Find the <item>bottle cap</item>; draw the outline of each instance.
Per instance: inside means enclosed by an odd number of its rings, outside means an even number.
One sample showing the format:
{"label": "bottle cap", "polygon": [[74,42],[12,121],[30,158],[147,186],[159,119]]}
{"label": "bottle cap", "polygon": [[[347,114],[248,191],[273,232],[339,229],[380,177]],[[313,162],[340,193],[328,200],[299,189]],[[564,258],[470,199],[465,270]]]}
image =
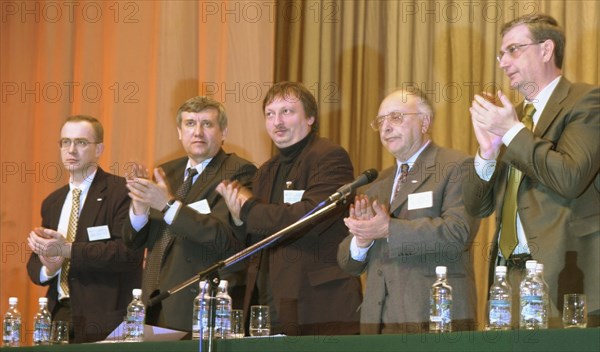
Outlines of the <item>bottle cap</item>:
{"label": "bottle cap", "polygon": [[219,284],[219,288],[227,288],[228,286],[228,281],[226,280],[221,280]]}
{"label": "bottle cap", "polygon": [[535,260],[530,260],[526,261],[526,268],[529,269],[536,269],[537,265],[537,261]]}
{"label": "bottle cap", "polygon": [[207,282],[206,280],[203,280],[199,282],[199,287],[200,291],[205,290],[203,289],[207,289],[207,287],[205,287]]}
{"label": "bottle cap", "polygon": [[40,303],[47,303],[48,301],[47,297],[39,297],[38,302],[38,303],[42,304]]}
{"label": "bottle cap", "polygon": [[18,302],[18,298],[16,297],[9,297],[9,304],[17,304]]}
{"label": "bottle cap", "polygon": [[447,269],[446,266],[437,266],[436,269],[436,274],[445,274],[447,273]]}
{"label": "bottle cap", "polygon": [[134,289],[132,291],[133,296],[141,296],[142,294],[142,290],[138,288]]}
{"label": "bottle cap", "polygon": [[506,274],[507,270],[507,267],[505,266],[496,266],[495,270],[496,274],[502,273],[500,274]]}

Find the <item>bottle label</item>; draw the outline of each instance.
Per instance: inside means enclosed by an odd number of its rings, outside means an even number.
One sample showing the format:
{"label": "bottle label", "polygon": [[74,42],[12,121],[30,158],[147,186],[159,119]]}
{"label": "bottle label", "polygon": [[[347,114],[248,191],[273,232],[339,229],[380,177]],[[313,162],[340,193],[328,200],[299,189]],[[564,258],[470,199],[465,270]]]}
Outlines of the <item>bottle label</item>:
{"label": "bottle label", "polygon": [[436,302],[432,302],[435,308],[433,314],[430,315],[430,322],[439,322],[445,324],[451,323],[451,301],[447,299],[440,299]]}
{"label": "bottle label", "polygon": [[511,324],[511,319],[510,302],[505,300],[490,300],[489,305],[489,321],[490,325],[503,326]]}
{"label": "bottle label", "polygon": [[50,339],[50,325],[49,321],[36,321],[34,325],[34,329],[33,340],[35,342],[48,342]]}
{"label": "bottle label", "polygon": [[543,312],[544,308],[542,296],[534,295],[528,295],[521,298],[521,320],[530,321],[534,321],[538,323],[542,323],[543,317]]}

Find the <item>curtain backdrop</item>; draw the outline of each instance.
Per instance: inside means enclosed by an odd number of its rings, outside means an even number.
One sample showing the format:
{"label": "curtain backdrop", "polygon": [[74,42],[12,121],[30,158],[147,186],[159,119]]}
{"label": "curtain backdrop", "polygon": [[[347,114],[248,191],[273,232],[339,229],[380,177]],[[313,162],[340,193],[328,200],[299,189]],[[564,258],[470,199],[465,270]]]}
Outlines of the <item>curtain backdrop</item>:
{"label": "curtain backdrop", "polygon": [[[438,144],[474,153],[476,144],[467,112],[474,92],[509,87],[494,58],[499,46],[498,26],[514,17],[531,12],[546,12],[556,17],[566,29],[568,40],[564,74],[571,80],[599,84],[598,42],[600,3],[596,1],[372,1],[292,0],[202,1],[20,1],[0,0],[1,171],[0,212],[0,314],[6,312],[8,296],[19,296],[26,340],[31,342],[31,326],[38,299],[46,290],[31,284],[24,267],[30,252],[25,241],[31,229],[40,224],[40,204],[49,193],[65,184],[68,178],[61,166],[57,143],[61,124],[67,115],[83,113],[98,117],[104,125],[106,149],[100,165],[108,171],[124,176],[129,162],[138,161],[153,166],[183,154],[176,132],[175,113],[180,104],[193,95],[211,95],[225,104],[230,120],[229,134],[224,148],[260,164],[271,155],[271,143],[264,130],[261,109],[262,98],[274,80],[301,80],[317,96],[321,113],[321,135],[339,143],[349,151],[357,174],[367,168],[382,169],[393,164],[393,158],[382,148],[376,133],[368,126],[385,94],[395,88],[416,85],[428,92],[437,110],[432,136]],[[485,299],[483,252],[480,245],[473,252],[477,272],[480,308]],[[484,221],[477,240],[479,245],[488,241],[491,225]],[[516,103],[519,94],[508,93]]]}
{"label": "curtain backdrop", "polygon": [[229,132],[224,148],[260,164],[270,155],[270,141],[264,130],[262,113],[258,102],[266,92],[268,82],[272,82],[274,55],[274,16],[268,16],[269,2],[252,2],[256,6],[243,8],[245,2],[215,1],[96,1],[74,2],[52,1],[0,1],[1,151],[2,179],[0,196],[1,214],[0,312],[2,316],[8,307],[8,296],[18,296],[27,343],[31,342],[32,318],[37,309],[37,300],[47,289],[30,284],[25,265],[30,254],[26,239],[31,229],[40,225],[41,202],[50,193],[66,183],[69,176],[62,170],[58,145],[61,123],[70,114],[87,114],[100,118],[105,130],[105,151],[99,162],[106,171],[124,175],[131,161],[143,162],[151,167],[184,154],[177,136],[175,117],[178,107],[188,98],[198,95],[211,95],[225,104],[229,119]]}
{"label": "curtain backdrop", "polygon": [[[501,42],[500,29],[503,24],[521,15],[543,12],[555,17],[566,30],[567,44],[563,74],[572,81],[582,81],[598,85],[600,81],[598,56],[600,1],[380,1],[278,0],[284,15],[277,23],[275,55],[275,80],[303,81],[316,94],[320,107],[320,133],[347,148],[357,172],[373,167],[380,170],[393,165],[395,160],[381,145],[378,134],[369,127],[370,121],[376,116],[380,102],[389,93],[398,88],[419,87],[428,95],[435,107],[436,113],[433,124],[433,140],[440,145],[457,149],[474,155],[478,144],[473,133],[468,109],[475,93],[486,91],[493,93],[501,88],[515,103],[522,99],[515,90],[510,90],[508,81],[495,60]],[[482,222],[471,251],[476,275],[480,327],[484,319],[487,290],[488,249],[495,224],[487,219]]]}

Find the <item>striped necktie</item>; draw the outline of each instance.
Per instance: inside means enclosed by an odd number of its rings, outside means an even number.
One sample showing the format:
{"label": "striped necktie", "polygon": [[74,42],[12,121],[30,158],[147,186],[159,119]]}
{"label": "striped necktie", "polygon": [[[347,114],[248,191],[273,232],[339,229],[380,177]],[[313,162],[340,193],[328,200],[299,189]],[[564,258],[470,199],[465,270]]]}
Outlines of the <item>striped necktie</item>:
{"label": "striped necktie", "polygon": [[[150,297],[153,292],[158,288],[160,271],[166,248],[172,239],[172,235],[169,226],[165,223],[160,235],[154,244],[153,247],[148,249],[148,254],[146,266],[143,279],[143,297]],[[184,201],[192,186],[194,176],[199,172],[194,168],[189,168],[187,171],[188,176],[175,193],[175,198],[183,202]]]}
{"label": "striped necktie", "polygon": [[[67,234],[66,238],[66,242],[70,243],[74,242],[76,235],[77,228],[79,215],[80,201],[81,189],[75,187],[72,192],[72,204],[69,221]],[[60,286],[65,295],[69,296],[68,274],[70,269],[70,258],[65,258],[63,262],[61,267],[60,282]]]}

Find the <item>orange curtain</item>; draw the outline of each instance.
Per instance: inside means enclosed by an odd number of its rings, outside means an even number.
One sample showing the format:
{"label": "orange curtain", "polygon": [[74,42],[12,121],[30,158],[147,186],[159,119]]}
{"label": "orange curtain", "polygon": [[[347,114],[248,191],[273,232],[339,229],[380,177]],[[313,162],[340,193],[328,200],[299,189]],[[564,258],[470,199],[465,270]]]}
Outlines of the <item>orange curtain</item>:
{"label": "orange curtain", "polygon": [[47,1],[4,1],[0,1],[1,152],[2,180],[0,197],[1,243],[0,296],[0,315],[8,308],[8,296],[19,297],[26,343],[31,342],[32,318],[37,309],[37,298],[45,294],[46,289],[31,284],[25,268],[30,253],[26,240],[30,230],[41,223],[40,210],[41,202],[47,195],[67,182],[69,177],[62,168],[57,144],[61,124],[68,115],[81,113],[98,117],[104,125],[106,148],[100,162],[104,170],[124,176],[130,162],[137,161],[152,166],[183,154],[176,132],[175,115],[178,107],[188,98],[197,95],[211,95],[225,104],[229,119],[229,134],[224,147],[258,163],[270,156],[270,141],[264,131],[260,103],[272,79],[275,17],[269,15],[271,4],[267,1],[201,1],[91,1],[69,2]]}

